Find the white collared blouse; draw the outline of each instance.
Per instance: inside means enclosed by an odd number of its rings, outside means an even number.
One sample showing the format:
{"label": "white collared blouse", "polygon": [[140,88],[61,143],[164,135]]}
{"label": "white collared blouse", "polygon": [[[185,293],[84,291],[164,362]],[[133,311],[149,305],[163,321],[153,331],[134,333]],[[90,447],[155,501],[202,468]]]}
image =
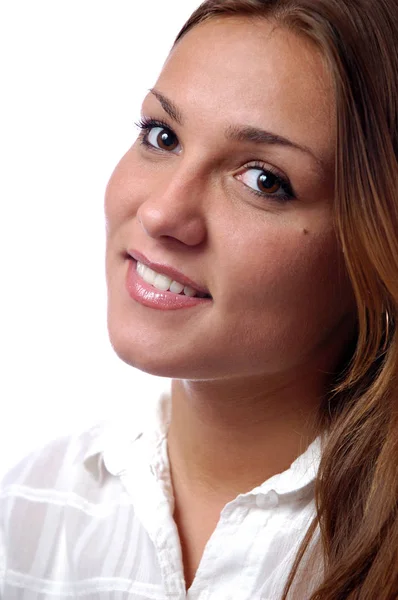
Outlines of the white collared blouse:
{"label": "white collared blouse", "polygon": [[[130,600],[279,600],[298,547],[314,515],[314,482],[320,458],[320,439],[315,440],[288,470],[269,479],[259,486],[227,503],[221,512],[219,521],[205,548],[196,576],[188,592],[185,585],[180,542],[173,516],[174,504],[167,449],[167,433],[171,416],[170,389],[160,395],[151,418],[145,425],[116,422],[103,422],[82,433],[58,439],[33,452],[8,472],[2,481],[0,489],[0,598],[6,600],[52,600],[59,599]],[[311,582],[307,579],[308,594],[320,577],[320,569]],[[310,596],[293,594],[293,600],[304,600]]]}

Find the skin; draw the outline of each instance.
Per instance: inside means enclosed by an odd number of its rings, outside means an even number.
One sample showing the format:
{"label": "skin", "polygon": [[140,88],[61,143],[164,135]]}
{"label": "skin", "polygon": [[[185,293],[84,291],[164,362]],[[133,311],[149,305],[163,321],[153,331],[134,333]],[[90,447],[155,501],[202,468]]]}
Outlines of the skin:
{"label": "skin", "polygon": [[[335,107],[331,79],[317,50],[306,40],[263,20],[256,22],[243,17],[227,17],[207,22],[192,29],[172,51],[154,87],[179,107],[184,124],[175,123],[152,92],[144,98],[142,115],[166,122],[176,137],[176,148],[150,151],[136,141],[115,169],[106,191],[108,314],[109,335],[115,351],[127,363],[149,373],[173,378],[172,395],[173,416],[168,437],[168,448],[176,500],[176,517],[186,540],[197,540],[186,575],[191,580],[205,543],[224,504],[288,467],[317,434],[315,419],[318,407],[353,332],[354,300],[333,226]],[[139,305],[127,295],[124,284],[128,262],[124,252],[133,247],[154,261],[170,264],[209,289],[214,301],[192,309],[161,311]],[[260,172],[253,169],[257,160],[287,176],[299,198],[282,204],[274,196],[259,198],[249,188],[257,189]],[[232,124],[258,126],[309,148],[311,153],[283,145],[233,142],[225,138],[224,129]],[[195,532],[194,519],[200,516],[205,535]],[[156,129],[149,137],[154,144],[162,130]]]}

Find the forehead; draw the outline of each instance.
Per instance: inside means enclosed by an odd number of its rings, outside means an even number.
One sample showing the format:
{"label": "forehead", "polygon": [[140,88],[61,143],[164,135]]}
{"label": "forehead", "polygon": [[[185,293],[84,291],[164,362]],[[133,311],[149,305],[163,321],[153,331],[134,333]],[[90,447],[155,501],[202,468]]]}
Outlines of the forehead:
{"label": "forehead", "polygon": [[194,119],[196,126],[207,128],[211,122],[213,128],[219,123],[221,128],[236,123],[262,127],[313,148],[324,159],[329,159],[334,147],[335,129],[335,107],[332,82],[321,55],[310,41],[263,19],[255,20],[243,17],[227,17],[214,19],[196,26],[184,36],[171,52],[158,79],[156,87],[181,108],[187,119]]}

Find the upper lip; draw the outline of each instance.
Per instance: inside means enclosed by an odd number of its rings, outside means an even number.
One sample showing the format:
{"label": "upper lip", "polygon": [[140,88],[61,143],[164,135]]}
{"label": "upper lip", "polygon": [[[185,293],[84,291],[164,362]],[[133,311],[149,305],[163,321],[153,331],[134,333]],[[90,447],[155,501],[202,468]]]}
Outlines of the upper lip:
{"label": "upper lip", "polygon": [[128,250],[128,255],[135,260],[147,266],[158,273],[166,275],[178,282],[194,289],[194,290],[203,294],[210,295],[209,290],[205,287],[197,283],[173,267],[168,265],[155,262],[150,260],[140,252],[134,249],[135,250]]}

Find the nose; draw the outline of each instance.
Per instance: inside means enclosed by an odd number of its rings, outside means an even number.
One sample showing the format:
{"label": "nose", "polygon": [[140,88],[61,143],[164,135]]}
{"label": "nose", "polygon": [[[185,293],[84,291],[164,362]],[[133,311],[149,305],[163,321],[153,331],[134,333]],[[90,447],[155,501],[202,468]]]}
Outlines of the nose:
{"label": "nose", "polygon": [[191,167],[182,165],[177,167],[171,172],[169,168],[166,173],[153,177],[148,183],[149,191],[147,197],[139,206],[136,216],[147,235],[154,238],[160,238],[164,237],[173,238],[187,245],[192,246],[202,243],[206,237],[206,221],[205,208],[203,200],[206,186],[201,175]]}

